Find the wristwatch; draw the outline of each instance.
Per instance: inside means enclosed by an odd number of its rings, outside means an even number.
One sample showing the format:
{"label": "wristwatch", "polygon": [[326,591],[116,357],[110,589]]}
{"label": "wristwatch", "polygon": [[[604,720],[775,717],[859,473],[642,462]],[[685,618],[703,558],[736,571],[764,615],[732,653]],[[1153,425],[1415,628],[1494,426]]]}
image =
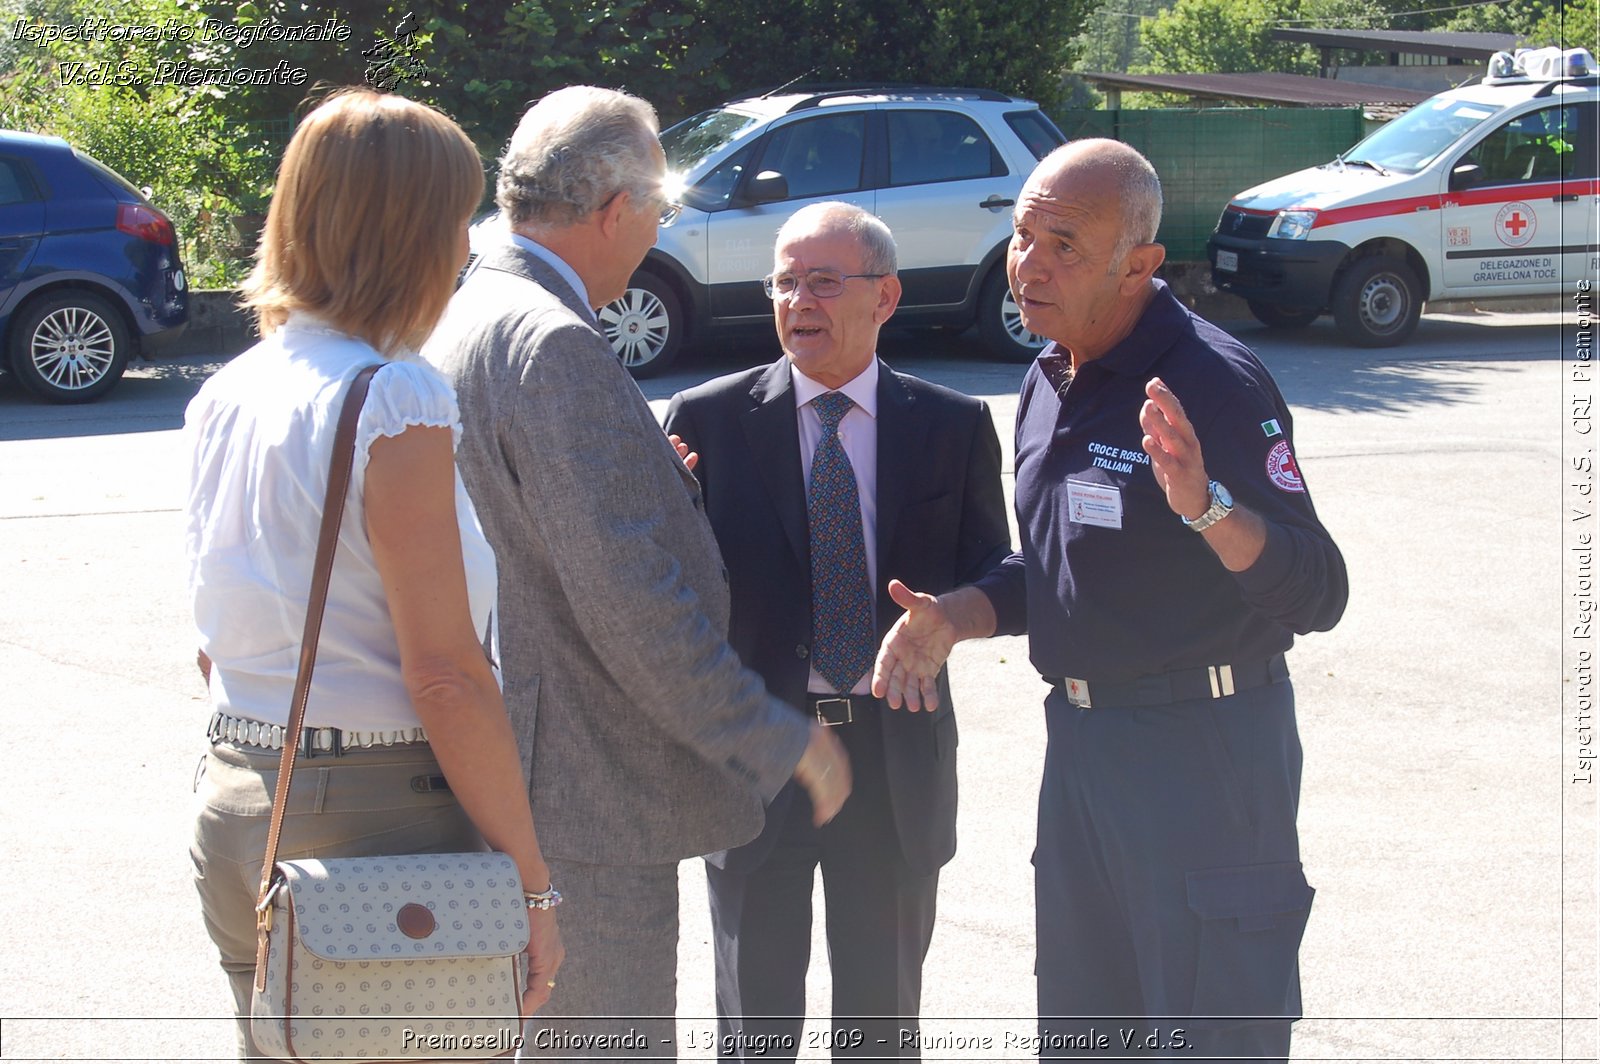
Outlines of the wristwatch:
{"label": "wristwatch", "polygon": [[1212,480],[1208,483],[1210,503],[1209,508],[1194,520],[1182,519],[1187,527],[1196,532],[1201,532],[1225,518],[1232,512],[1234,500],[1227,488],[1218,481]]}

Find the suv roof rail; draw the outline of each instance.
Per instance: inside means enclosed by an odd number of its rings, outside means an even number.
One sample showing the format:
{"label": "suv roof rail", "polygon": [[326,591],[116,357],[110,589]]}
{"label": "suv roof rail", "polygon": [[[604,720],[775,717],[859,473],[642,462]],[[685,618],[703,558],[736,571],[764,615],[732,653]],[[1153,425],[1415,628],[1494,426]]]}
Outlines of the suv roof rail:
{"label": "suv roof rail", "polygon": [[866,82],[839,82],[786,85],[758,94],[759,99],[782,93],[807,94],[788,109],[792,112],[817,106],[825,100],[845,96],[869,94],[921,93],[968,97],[990,102],[1013,102],[1015,98],[992,89],[944,86],[920,83]]}

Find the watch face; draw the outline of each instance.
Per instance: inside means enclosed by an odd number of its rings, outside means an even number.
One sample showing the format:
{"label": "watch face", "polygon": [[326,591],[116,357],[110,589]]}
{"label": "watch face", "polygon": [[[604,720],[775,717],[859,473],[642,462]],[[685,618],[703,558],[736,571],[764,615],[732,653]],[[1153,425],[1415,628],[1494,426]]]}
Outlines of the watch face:
{"label": "watch face", "polygon": [[1222,483],[1213,481],[1212,487],[1216,500],[1220,502],[1223,507],[1231,509],[1234,504],[1234,500],[1229,491]]}

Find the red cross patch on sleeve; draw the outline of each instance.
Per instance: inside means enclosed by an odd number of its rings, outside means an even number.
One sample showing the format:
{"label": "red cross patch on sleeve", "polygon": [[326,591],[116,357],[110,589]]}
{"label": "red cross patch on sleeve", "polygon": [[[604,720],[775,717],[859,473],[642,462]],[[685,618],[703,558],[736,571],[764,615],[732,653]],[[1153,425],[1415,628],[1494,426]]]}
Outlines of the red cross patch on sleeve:
{"label": "red cross patch on sleeve", "polygon": [[1306,489],[1287,440],[1279,440],[1269,451],[1266,461],[1266,473],[1272,484],[1284,492],[1297,493],[1304,493]]}

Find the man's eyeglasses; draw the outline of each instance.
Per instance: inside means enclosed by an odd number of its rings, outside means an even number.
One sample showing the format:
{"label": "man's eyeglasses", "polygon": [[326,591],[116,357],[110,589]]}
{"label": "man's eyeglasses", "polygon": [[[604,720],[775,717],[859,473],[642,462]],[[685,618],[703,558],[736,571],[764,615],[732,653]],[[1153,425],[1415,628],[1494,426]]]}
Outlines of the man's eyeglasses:
{"label": "man's eyeglasses", "polygon": [[659,224],[665,226],[675,221],[683,209],[683,205],[672,201],[663,195],[658,195],[654,198],[659,205]]}
{"label": "man's eyeglasses", "polygon": [[[659,191],[651,193],[632,193],[643,209],[654,210],[658,215],[659,224],[664,226],[674,222],[683,209],[683,205],[672,200]],[[625,190],[618,190],[599,208],[603,211]]]}
{"label": "man's eyeglasses", "polygon": [[771,274],[761,279],[766,295],[770,298],[795,295],[801,282],[816,299],[827,299],[839,296],[845,290],[845,282],[850,279],[879,279],[889,275],[884,273],[841,274],[833,270],[815,269],[801,275],[786,273]]}

